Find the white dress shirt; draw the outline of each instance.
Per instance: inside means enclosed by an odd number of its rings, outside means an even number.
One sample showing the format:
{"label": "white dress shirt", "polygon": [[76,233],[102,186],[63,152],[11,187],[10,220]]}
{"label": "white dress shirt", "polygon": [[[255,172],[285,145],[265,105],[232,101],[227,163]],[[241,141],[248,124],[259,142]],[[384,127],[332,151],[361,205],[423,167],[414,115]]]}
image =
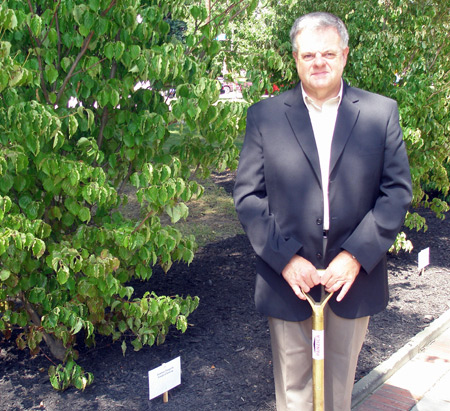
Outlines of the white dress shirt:
{"label": "white dress shirt", "polygon": [[313,130],[319,157],[321,173],[323,197],[324,208],[323,223],[323,229],[328,231],[330,224],[329,195],[328,196],[329,174],[329,167],[330,161],[332,140],[334,132],[338,109],[341,101],[343,88],[341,80],[341,87],[337,96],[330,99],[323,103],[322,107],[318,106],[313,99],[308,96],[302,86],[303,99],[308,110]]}

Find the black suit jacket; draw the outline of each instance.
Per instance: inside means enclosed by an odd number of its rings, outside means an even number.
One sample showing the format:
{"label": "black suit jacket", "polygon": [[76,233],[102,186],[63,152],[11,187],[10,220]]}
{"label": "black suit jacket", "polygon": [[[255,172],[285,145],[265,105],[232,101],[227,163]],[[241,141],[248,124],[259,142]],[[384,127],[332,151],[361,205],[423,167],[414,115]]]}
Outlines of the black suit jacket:
{"label": "black suit jacket", "polygon": [[259,102],[248,109],[246,135],[240,158],[234,193],[235,206],[240,220],[257,255],[255,300],[257,309],[266,315],[291,321],[302,321],[311,315],[310,304],[299,299],[280,273],[295,253],[302,256],[319,268],[326,268],[333,258],[343,250],[348,250],[363,266],[352,287],[343,300],[338,303],[334,297],[330,301],[331,310],[343,318],[355,318],[375,314],[386,307],[388,299],[388,288],[386,266],[386,253],[392,244],[401,226],[412,196],[409,165],[400,127],[396,102],[388,98],[344,85],[342,100],[339,108],[332,142],[329,184],[330,223],[327,254],[322,256],[323,228],[323,200],[319,159],[308,111],[303,101],[300,82],[295,89]]}

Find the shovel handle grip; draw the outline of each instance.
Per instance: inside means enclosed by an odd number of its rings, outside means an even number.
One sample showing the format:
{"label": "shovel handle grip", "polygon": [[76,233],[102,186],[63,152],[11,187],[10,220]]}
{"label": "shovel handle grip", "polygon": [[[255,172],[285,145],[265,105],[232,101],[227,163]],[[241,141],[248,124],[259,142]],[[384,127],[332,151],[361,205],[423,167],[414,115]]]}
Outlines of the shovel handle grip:
{"label": "shovel handle grip", "polygon": [[[323,286],[322,285],[321,300],[319,301],[314,300],[314,299],[309,293],[305,293],[302,289],[303,296],[304,295],[311,306],[313,310],[313,312],[317,312],[319,309],[321,313],[322,312],[327,303],[333,294],[334,293],[327,293],[323,288]],[[320,276],[322,276],[325,271],[326,270],[320,269],[318,270],[317,270]]]}

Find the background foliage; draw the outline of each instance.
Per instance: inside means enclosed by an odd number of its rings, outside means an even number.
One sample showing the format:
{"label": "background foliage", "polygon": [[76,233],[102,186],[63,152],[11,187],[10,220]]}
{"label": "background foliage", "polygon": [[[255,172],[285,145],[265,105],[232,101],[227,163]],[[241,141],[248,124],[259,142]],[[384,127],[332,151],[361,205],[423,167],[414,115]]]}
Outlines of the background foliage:
{"label": "background foliage", "polygon": [[[135,296],[130,280],[150,280],[155,264],[167,271],[174,261],[192,262],[196,248],[195,239],[189,235],[182,235],[175,224],[188,215],[187,201],[201,196],[203,190],[193,177],[208,175],[210,168],[222,170],[237,165],[237,153],[234,140],[243,127],[243,105],[218,102],[220,87],[215,79],[223,67],[217,57],[221,47],[215,39],[219,29],[227,20],[212,20],[202,3],[179,0],[138,1],[134,0],[7,0],[0,5],[0,329],[8,339],[17,327],[23,331],[14,334],[18,346],[36,354],[43,339],[62,363],[50,368],[50,381],[55,388],[64,389],[71,385],[83,389],[94,377],[76,365],[77,352],[75,348],[77,333],[92,345],[97,332],[121,340],[124,354],[129,342],[137,350],[146,345],[162,343],[171,324],[183,332],[187,329],[187,317],[199,304],[198,298],[189,296],[157,296],[150,290],[142,296]],[[123,189],[132,184],[142,211],[138,220],[125,217],[123,211],[128,201]],[[177,99],[171,102],[166,92],[176,88]],[[233,11],[252,12],[247,5]],[[192,25],[188,33],[184,21]]]}

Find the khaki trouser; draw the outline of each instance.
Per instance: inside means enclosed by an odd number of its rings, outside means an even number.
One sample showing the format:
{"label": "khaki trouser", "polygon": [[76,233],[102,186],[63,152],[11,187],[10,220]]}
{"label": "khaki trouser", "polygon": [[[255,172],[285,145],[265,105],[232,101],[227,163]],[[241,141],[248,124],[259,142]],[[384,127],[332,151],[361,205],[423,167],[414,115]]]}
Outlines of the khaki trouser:
{"label": "khaki trouser", "polygon": [[[300,322],[291,322],[273,318],[269,318],[274,370],[277,411],[306,411],[313,410],[312,398],[312,377],[311,318]],[[351,397],[358,357],[364,340],[369,320],[369,316],[357,319],[344,319],[334,314],[328,305],[324,310],[325,346],[325,411],[349,411],[351,407]]]}

